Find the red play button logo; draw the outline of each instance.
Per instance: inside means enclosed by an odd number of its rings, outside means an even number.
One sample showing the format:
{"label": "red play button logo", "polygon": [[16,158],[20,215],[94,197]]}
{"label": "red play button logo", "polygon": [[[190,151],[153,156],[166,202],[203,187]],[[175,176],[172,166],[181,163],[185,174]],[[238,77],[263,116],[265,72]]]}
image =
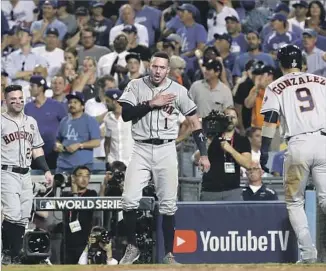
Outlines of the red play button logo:
{"label": "red play button logo", "polygon": [[191,230],[176,230],[175,232],[174,241],[174,245],[173,252],[176,253],[192,253],[196,251],[197,249],[197,235],[195,231]]}

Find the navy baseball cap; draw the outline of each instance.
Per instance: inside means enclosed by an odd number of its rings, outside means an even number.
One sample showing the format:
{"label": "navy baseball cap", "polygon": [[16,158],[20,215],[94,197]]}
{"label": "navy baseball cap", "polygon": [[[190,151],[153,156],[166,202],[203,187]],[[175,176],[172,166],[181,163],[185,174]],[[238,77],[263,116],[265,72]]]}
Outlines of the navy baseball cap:
{"label": "navy baseball cap", "polygon": [[276,13],[280,13],[278,12],[285,11],[286,13],[290,13],[290,9],[287,4],[283,3],[281,3],[277,5],[274,11]]}
{"label": "navy baseball cap", "polygon": [[44,2],[43,7],[45,5],[49,5],[53,7],[53,8],[57,8],[58,2],[54,0],[48,0]]}
{"label": "navy baseball cap", "polygon": [[312,29],[306,28],[302,33],[302,35],[308,35],[312,37],[315,37],[315,39],[318,35],[316,31]]}
{"label": "navy baseball cap", "polygon": [[82,7],[77,8],[76,12],[75,13],[76,16],[88,16],[89,14],[89,13],[88,9],[82,6]]}
{"label": "navy baseball cap", "polygon": [[104,3],[100,1],[92,1],[91,3],[91,7],[94,8],[100,7],[104,7]]}
{"label": "navy baseball cap", "polygon": [[84,93],[78,92],[73,92],[71,93],[67,95],[66,94],[66,98],[68,101],[72,99],[78,99],[81,103],[83,106],[85,103],[85,98],[83,94]]}
{"label": "navy baseball cap", "polygon": [[107,91],[106,89],[105,96],[113,100],[118,100],[121,96],[123,92],[121,90],[117,89],[108,89]]}
{"label": "navy baseball cap", "polygon": [[125,25],[122,31],[124,32],[131,33],[136,33],[138,32],[136,27],[133,25]]}
{"label": "navy baseball cap", "polygon": [[271,21],[279,20],[280,21],[285,22],[287,21],[287,17],[283,14],[279,13],[274,14],[271,18]]}
{"label": "navy baseball cap", "polygon": [[55,28],[51,27],[53,28],[48,28],[46,32],[46,35],[56,35],[58,37],[59,36],[59,32],[58,32],[57,28]]}
{"label": "navy baseball cap", "polygon": [[239,23],[239,19],[235,16],[233,15],[231,16],[232,15],[225,17],[225,21],[230,20],[234,21]]}
{"label": "navy baseball cap", "polygon": [[267,73],[273,75],[275,74],[275,70],[272,66],[268,65],[264,65],[262,69],[262,74]]}
{"label": "navy baseball cap", "polygon": [[292,7],[295,8],[299,6],[306,8],[308,8],[308,3],[305,1],[300,1],[298,2],[293,4]]}
{"label": "navy baseball cap", "polygon": [[139,62],[141,61],[140,54],[133,52],[129,52],[131,53],[127,54],[125,58],[126,62],[130,61],[128,60],[131,59],[135,59],[139,61]]}
{"label": "navy baseball cap", "polygon": [[218,60],[214,59],[211,59],[209,60],[205,63],[202,65],[208,70],[212,70],[212,69],[216,72],[218,72],[222,70],[222,66],[220,62]]}
{"label": "navy baseball cap", "polygon": [[184,4],[180,5],[182,6],[177,7],[178,10],[187,11],[191,12],[193,15],[194,17],[197,13],[197,10],[195,6],[191,4],[186,3]]}
{"label": "navy baseball cap", "polygon": [[37,84],[38,86],[42,86],[45,88],[43,89],[48,89],[48,86],[45,78],[41,76],[37,75],[33,75],[33,77],[32,75],[29,81],[32,84]]}
{"label": "navy baseball cap", "polygon": [[225,34],[214,34],[214,38],[217,40],[224,40],[228,41],[229,44],[232,44],[232,36],[227,33],[223,33]]}

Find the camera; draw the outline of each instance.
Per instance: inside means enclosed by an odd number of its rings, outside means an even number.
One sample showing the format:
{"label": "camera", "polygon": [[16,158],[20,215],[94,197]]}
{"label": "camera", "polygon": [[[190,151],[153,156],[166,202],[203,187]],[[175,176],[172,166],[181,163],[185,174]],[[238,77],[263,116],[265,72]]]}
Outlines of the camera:
{"label": "camera", "polygon": [[203,118],[203,127],[207,137],[211,137],[218,136],[220,135],[226,131],[228,126],[232,123],[232,118],[229,117],[222,112],[214,110],[212,110],[207,117]]}
{"label": "camera", "polygon": [[71,187],[71,175],[68,174],[64,172],[62,173],[58,173],[54,175],[54,180],[56,188],[57,187],[65,188],[66,187]]}
{"label": "camera", "polygon": [[92,229],[92,230],[89,237],[88,250],[88,259],[90,263],[95,264],[101,264],[103,261],[102,257],[105,257],[105,253],[101,253],[104,251],[103,250],[100,246],[99,243],[101,243],[105,245],[110,243],[112,238],[111,237],[110,232],[105,229],[101,227],[97,226]]}

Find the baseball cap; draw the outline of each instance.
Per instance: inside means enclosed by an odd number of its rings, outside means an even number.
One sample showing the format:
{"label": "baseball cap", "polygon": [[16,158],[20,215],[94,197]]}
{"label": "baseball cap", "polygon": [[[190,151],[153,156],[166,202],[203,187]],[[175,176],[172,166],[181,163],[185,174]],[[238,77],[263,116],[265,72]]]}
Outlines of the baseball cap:
{"label": "baseball cap", "polygon": [[48,89],[48,86],[45,78],[39,75],[34,75],[30,78],[29,82],[33,84],[37,84],[38,86],[42,86],[45,88],[43,89]]}
{"label": "baseball cap", "polygon": [[279,3],[274,10],[275,13],[280,13],[278,12],[285,11],[286,13],[290,13],[290,9],[287,4],[283,3]]}
{"label": "baseball cap", "polygon": [[93,8],[100,7],[104,7],[104,3],[100,1],[92,1],[91,4],[92,9]]}
{"label": "baseball cap", "polygon": [[177,7],[178,10],[187,11],[191,12],[194,16],[196,15],[197,11],[196,7],[194,5],[186,3],[182,4],[181,6]]}
{"label": "baseball cap", "polygon": [[271,21],[279,20],[280,21],[285,22],[287,21],[287,17],[283,14],[279,13],[274,14],[271,18]]}
{"label": "baseball cap", "polygon": [[66,98],[68,101],[72,99],[78,99],[81,103],[83,106],[85,103],[85,99],[83,93],[79,92],[73,92],[71,93],[67,95],[66,94]]}
{"label": "baseball cap", "polygon": [[59,36],[59,32],[58,32],[57,28],[49,28],[48,30],[47,28],[46,35],[56,35],[58,37]]}
{"label": "baseball cap", "polygon": [[133,25],[125,25],[122,31],[124,32],[131,33],[136,33],[138,32],[136,27]]}
{"label": "baseball cap", "polygon": [[237,22],[239,22],[239,19],[235,16],[233,15],[232,17],[231,15],[226,17],[225,16],[225,21],[230,20]]}
{"label": "baseball cap", "polygon": [[295,8],[298,6],[305,7],[303,8],[308,8],[308,3],[305,1],[300,1],[298,2],[293,4],[292,7]]}
{"label": "baseball cap", "polygon": [[126,62],[130,61],[128,60],[131,59],[135,59],[139,61],[140,63],[141,59],[139,54],[134,52],[129,52],[131,53],[127,54],[125,58]]}
{"label": "baseball cap", "polygon": [[251,68],[252,74],[256,75],[260,75],[264,73],[263,70],[264,67],[266,66],[263,61],[255,61],[257,62],[253,63]]}
{"label": "baseball cap", "polygon": [[220,62],[218,60],[214,59],[211,59],[209,60],[205,63],[202,65],[208,70],[212,70],[212,69],[216,72],[220,71],[222,70],[222,66]]}
{"label": "baseball cap", "polygon": [[182,38],[177,34],[173,34],[175,33],[171,34],[164,39],[167,41],[172,41],[176,42],[180,44],[182,43]]}
{"label": "baseball cap", "polygon": [[117,89],[109,89],[105,91],[105,96],[109,98],[114,100],[118,100],[121,96],[123,92],[121,90]]}
{"label": "baseball cap", "polygon": [[312,29],[306,28],[302,33],[302,35],[308,35],[312,37],[317,37],[318,35],[316,31]]}
{"label": "baseball cap", "polygon": [[49,5],[53,7],[53,8],[57,8],[57,3],[58,5],[57,1],[53,0],[48,0],[44,2],[43,7],[45,5]]}
{"label": "baseball cap", "polygon": [[225,34],[214,34],[214,38],[217,40],[223,40],[221,39],[228,41],[229,44],[232,44],[232,36],[227,33],[223,33]]}
{"label": "baseball cap", "polygon": [[267,73],[273,75],[275,74],[275,70],[272,66],[268,65],[264,65],[262,69],[262,74]]}
{"label": "baseball cap", "polygon": [[79,7],[79,9],[78,7],[75,13],[75,15],[80,16],[88,16],[89,14],[89,12],[87,8],[83,7]]}

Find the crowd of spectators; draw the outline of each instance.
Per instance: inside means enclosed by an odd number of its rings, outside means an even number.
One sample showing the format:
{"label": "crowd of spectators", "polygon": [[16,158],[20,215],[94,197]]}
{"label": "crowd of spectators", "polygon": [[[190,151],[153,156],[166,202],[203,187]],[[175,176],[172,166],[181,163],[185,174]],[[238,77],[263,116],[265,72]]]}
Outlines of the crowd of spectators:
{"label": "crowd of spectators", "polygon": [[[253,136],[248,127],[261,128],[263,120],[260,110],[266,86],[281,75],[275,53],[284,44],[295,44],[301,48],[305,56],[304,70],[311,73],[326,76],[326,1],[232,1],[228,0],[188,1],[140,0],[118,1],[112,0],[90,1],[6,0],[1,2],[1,41],[2,64],[1,83],[2,91],[7,84],[22,84],[25,101],[25,113],[34,117],[37,121],[45,144],[44,148],[50,168],[62,171],[70,171],[81,163],[92,167],[93,161],[111,162],[117,160],[127,163],[132,144],[129,125],[124,124],[121,117],[121,109],[117,101],[129,81],[146,75],[152,54],[157,51],[165,51],[171,58],[170,78],[185,86],[196,103],[200,117],[204,118],[213,110],[222,111],[234,105],[238,113],[238,129],[241,135]],[[282,127],[279,131],[271,150],[278,153],[275,157],[275,175],[281,175],[282,171],[280,167],[283,152],[286,147],[281,136]],[[190,134],[184,118],[180,115],[180,134],[178,143]],[[259,161],[259,146],[252,150],[255,161]],[[2,112],[6,108],[2,98]]]}

